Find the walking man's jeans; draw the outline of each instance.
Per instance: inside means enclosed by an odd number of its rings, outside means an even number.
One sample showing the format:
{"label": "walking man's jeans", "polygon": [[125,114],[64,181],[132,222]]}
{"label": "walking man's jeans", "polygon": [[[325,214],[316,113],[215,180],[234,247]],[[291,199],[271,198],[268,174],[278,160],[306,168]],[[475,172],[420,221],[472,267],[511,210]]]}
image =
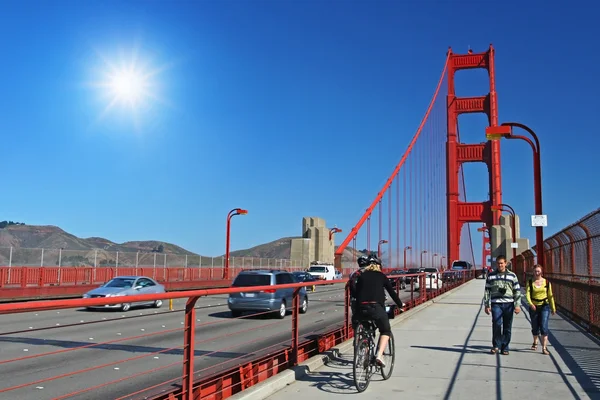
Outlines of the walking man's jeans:
{"label": "walking man's jeans", "polygon": [[508,303],[492,303],[491,307],[493,326],[492,344],[494,348],[500,349],[500,351],[509,350],[509,345],[511,338],[511,334],[514,311],[514,302]]}

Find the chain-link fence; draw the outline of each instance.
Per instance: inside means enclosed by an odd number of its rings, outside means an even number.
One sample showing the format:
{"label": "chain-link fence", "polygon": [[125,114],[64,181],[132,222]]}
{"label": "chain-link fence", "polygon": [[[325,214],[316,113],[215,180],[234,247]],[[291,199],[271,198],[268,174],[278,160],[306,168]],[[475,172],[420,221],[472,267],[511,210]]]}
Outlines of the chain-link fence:
{"label": "chain-link fence", "polygon": [[[543,266],[544,274],[552,284],[553,293],[558,308],[572,319],[596,334],[600,334],[600,208],[545,240],[543,249],[545,262]],[[533,266],[537,263],[535,249],[525,251],[517,257],[515,271],[525,283],[531,278]]]}
{"label": "chain-link fence", "polygon": [[[15,266],[30,267],[149,267],[157,268],[178,267],[190,268],[197,267],[224,267],[224,257],[207,257],[196,255],[169,254],[152,252],[113,252],[99,249],[91,250],[75,250],[32,248],[0,247],[0,266],[11,267]],[[296,260],[249,257],[230,257],[230,267],[251,268],[263,267],[270,268],[280,268],[301,267],[300,262]]]}

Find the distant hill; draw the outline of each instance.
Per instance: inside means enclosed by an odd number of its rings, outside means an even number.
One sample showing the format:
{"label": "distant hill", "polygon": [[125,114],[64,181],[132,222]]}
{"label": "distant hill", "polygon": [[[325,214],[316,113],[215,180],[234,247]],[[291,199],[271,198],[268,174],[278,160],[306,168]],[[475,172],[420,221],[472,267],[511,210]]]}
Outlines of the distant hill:
{"label": "distant hill", "polygon": [[21,223],[4,224],[0,231],[0,265],[6,265],[10,256],[9,248],[13,248],[12,260],[15,265],[40,265],[41,249],[44,249],[44,260],[52,260],[43,263],[47,265],[59,264],[53,260],[57,257],[58,249],[63,249],[61,265],[90,265],[95,257],[100,261],[113,265],[116,252],[121,254],[120,265],[135,263],[135,252],[199,257],[199,255],[173,244],[159,241],[130,241],[119,244],[100,237],[80,238],[63,230],[56,226],[25,225]]}
{"label": "distant hill", "polygon": [[[234,251],[230,253],[230,257],[246,257],[269,258],[278,258],[289,259],[291,252],[291,245],[292,239],[298,238],[300,237],[286,237],[246,249]],[[342,256],[342,261],[354,261],[354,255],[352,249],[346,248]],[[357,255],[359,256],[363,254],[363,253],[357,250]],[[337,250],[338,246],[335,247]]]}
{"label": "distant hill", "polygon": [[[153,240],[116,243],[101,237],[80,238],[56,226],[26,225],[20,222],[0,221],[0,265],[7,265],[10,257],[9,248],[13,248],[12,260],[14,265],[26,265],[33,266],[40,265],[41,249],[44,249],[44,265],[58,265],[58,249],[63,249],[61,257],[61,265],[92,265],[96,258],[99,265],[115,265],[115,254],[119,251],[119,265],[136,265],[136,253],[140,252],[139,259],[140,265],[147,264],[152,264],[152,254],[180,256],[181,260],[175,263],[179,265],[183,265],[184,256],[201,256],[174,244]],[[245,257],[289,259],[291,251],[291,241],[296,237],[286,237],[245,249],[231,252],[230,257]],[[343,254],[342,261],[354,261],[352,249],[346,249]],[[190,259],[190,263],[195,262]]]}

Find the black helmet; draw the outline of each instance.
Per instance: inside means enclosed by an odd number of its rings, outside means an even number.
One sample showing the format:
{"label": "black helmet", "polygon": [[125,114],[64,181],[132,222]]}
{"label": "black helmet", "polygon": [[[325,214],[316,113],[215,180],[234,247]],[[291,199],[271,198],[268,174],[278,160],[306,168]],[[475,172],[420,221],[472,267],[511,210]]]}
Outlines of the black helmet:
{"label": "black helmet", "polygon": [[363,268],[367,267],[371,263],[368,256],[360,256],[357,260],[357,261],[359,268]]}
{"label": "black helmet", "polygon": [[368,264],[375,264],[381,266],[382,266],[382,263],[380,259],[374,255],[372,255],[368,257]]}

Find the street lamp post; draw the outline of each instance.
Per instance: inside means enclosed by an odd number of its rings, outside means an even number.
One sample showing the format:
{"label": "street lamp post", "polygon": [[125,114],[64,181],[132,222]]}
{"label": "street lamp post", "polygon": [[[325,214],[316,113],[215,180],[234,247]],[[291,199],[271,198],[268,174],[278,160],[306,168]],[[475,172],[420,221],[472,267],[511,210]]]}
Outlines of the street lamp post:
{"label": "street lamp post", "polygon": [[329,229],[329,241],[331,241],[334,233],[339,233],[343,230],[336,227]]}
{"label": "street lamp post", "polygon": [[404,266],[403,264],[404,270],[407,270],[406,265],[406,254],[407,250],[412,250],[412,247],[410,246],[406,246],[404,249]]}
{"label": "street lamp post", "polygon": [[498,206],[491,206],[492,210],[497,211],[508,211],[511,215],[511,222],[512,244],[513,242],[512,249],[513,256],[510,264],[514,267],[514,263],[516,262],[516,249],[515,244],[517,243],[516,238],[516,229],[515,224],[516,214],[513,208],[506,204],[501,204]]}
{"label": "street lamp post", "polygon": [[432,268],[435,268],[435,257],[439,256],[437,255],[439,254],[436,253],[432,254]]}
{"label": "street lamp post", "polygon": [[[486,127],[486,136],[488,140],[497,140],[503,137],[510,139],[518,139],[526,141],[529,144],[533,151],[534,194],[535,200],[535,214],[539,216],[543,215],[542,204],[541,169],[541,150],[539,140],[537,136],[533,130],[524,124],[513,122],[504,123],[497,127]],[[541,265],[545,268],[544,261],[543,232],[543,226],[539,223],[536,227],[536,249],[537,263]],[[525,136],[513,134],[513,127],[517,127],[526,131],[533,137],[534,141]]]}
{"label": "street lamp post", "polygon": [[230,241],[230,222],[232,217],[236,215],[247,215],[248,211],[240,208],[236,208],[231,210],[228,214],[227,218],[226,235],[226,245],[225,264],[223,274],[223,279],[229,279],[229,263]]}
{"label": "street lamp post", "polygon": [[446,256],[442,255],[440,258],[440,268],[443,269],[444,269],[443,260],[446,259]]}
{"label": "street lamp post", "polygon": [[387,240],[381,239],[383,240],[379,240],[378,245],[378,258],[381,259],[381,245],[389,242],[387,241],[389,240]]}
{"label": "street lamp post", "polygon": [[428,252],[427,250],[423,250],[421,253],[420,258],[421,259],[420,262],[421,260],[420,264],[420,268],[423,268],[423,254],[427,253]]}

